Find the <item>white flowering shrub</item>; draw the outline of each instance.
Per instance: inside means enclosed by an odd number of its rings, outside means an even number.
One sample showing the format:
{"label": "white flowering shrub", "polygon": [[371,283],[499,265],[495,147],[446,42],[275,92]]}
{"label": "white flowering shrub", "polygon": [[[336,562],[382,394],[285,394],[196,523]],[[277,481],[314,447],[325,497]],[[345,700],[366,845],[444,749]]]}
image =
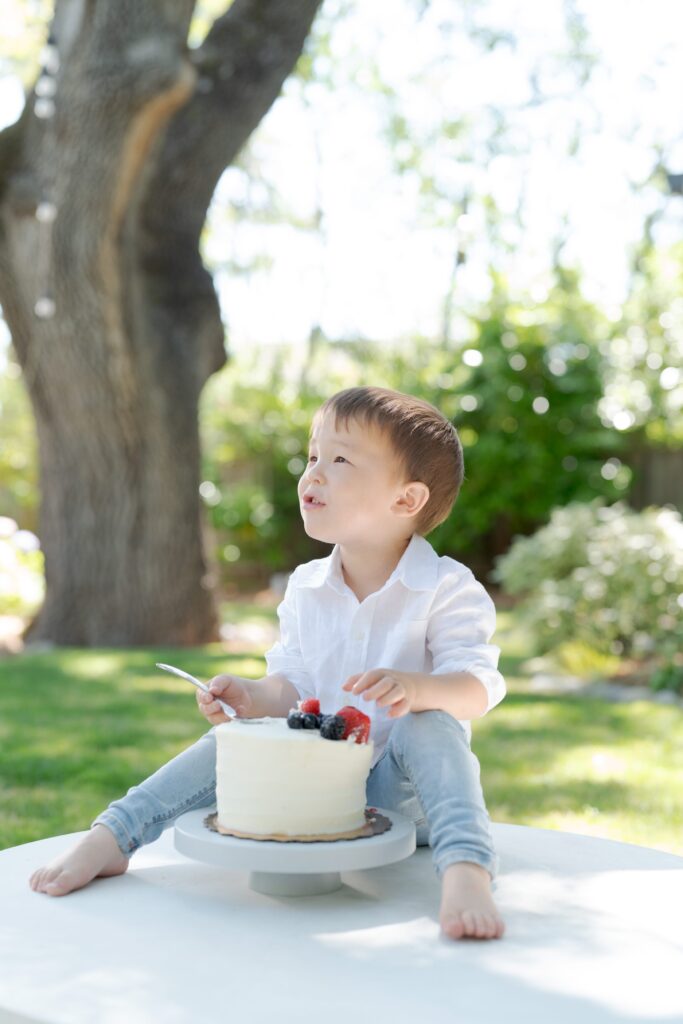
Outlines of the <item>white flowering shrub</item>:
{"label": "white flowering shrub", "polygon": [[17,524],[12,518],[0,516],[0,615],[27,615],[35,611],[43,601],[44,593],[44,561],[38,538],[29,531],[19,529]]}
{"label": "white flowering shrub", "polygon": [[674,509],[652,507],[636,513],[621,502],[607,507],[601,498],[589,503],[574,503],[554,510],[549,523],[532,536],[516,538],[508,552],[497,561],[495,576],[509,594],[523,595],[522,605],[544,651],[570,641],[583,643],[598,652],[636,658],[655,657],[671,662],[680,650],[683,633],[683,520]]}

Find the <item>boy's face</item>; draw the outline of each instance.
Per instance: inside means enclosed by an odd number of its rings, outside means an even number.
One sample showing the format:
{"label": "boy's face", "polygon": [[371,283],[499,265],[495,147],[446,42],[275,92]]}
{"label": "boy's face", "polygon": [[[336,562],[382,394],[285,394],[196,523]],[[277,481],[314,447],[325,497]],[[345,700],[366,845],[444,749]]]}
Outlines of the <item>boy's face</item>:
{"label": "boy's face", "polygon": [[[339,430],[335,429],[333,414],[315,421],[309,446],[309,460],[298,485],[301,514],[307,534],[315,539],[332,544],[368,543],[385,544],[400,534],[410,535],[410,520],[397,514],[395,503],[404,493],[405,478],[399,460],[386,436],[376,428],[349,420],[347,429],[340,423]],[[324,504],[319,505],[309,503],[312,495]]]}

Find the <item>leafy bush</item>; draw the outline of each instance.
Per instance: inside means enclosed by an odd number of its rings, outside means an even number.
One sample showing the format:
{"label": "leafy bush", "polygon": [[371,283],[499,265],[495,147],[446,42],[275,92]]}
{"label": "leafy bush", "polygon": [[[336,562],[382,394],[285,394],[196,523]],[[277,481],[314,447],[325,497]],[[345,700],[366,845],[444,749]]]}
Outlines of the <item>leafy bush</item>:
{"label": "leafy bush", "polygon": [[38,523],[38,504],[39,500],[37,442],[34,420],[29,400],[18,363],[3,350],[2,323],[0,319],[0,424],[0,508],[4,517],[12,518],[30,531],[36,531]]}
{"label": "leafy bush", "polygon": [[329,395],[343,388],[370,383],[393,388],[429,400],[458,426],[465,452],[466,478],[452,516],[428,536],[437,551],[462,558],[483,574],[516,533],[529,533],[546,521],[553,507],[571,501],[624,497],[630,483],[630,473],[618,457],[625,445],[624,434],[604,426],[598,414],[604,368],[598,342],[608,328],[599,313],[580,296],[576,280],[564,279],[541,308],[515,304],[500,289],[485,316],[469,320],[470,339],[437,346],[431,339],[415,338],[391,346],[363,341],[329,341],[318,332],[306,355],[282,346],[270,359],[265,351],[241,355],[207,385],[202,406],[204,465],[204,498],[214,533],[216,556],[232,579],[238,579],[249,567],[284,571],[305,560],[326,555],[330,548],[311,541],[302,530],[295,483],[305,466],[307,435],[312,413]]}
{"label": "leafy bush", "polygon": [[679,513],[669,508],[649,508],[637,513],[619,502],[609,507],[600,499],[587,504],[573,503],[553,511],[549,523],[530,537],[516,539],[507,554],[498,559],[495,575],[509,594],[524,596],[522,606],[545,651],[568,641],[583,643],[602,654],[637,658],[652,657],[665,664],[675,659],[683,629],[683,522]]}
{"label": "leafy bush", "polygon": [[458,406],[454,419],[465,447],[466,479],[451,520],[440,529],[451,547],[487,556],[487,561],[506,551],[515,534],[528,534],[547,521],[552,508],[574,501],[588,501],[601,496],[610,501],[625,497],[632,477],[624,461],[626,437],[617,430],[604,425],[598,412],[606,369],[599,345],[610,328],[601,314],[581,296],[576,277],[565,270],[542,307],[515,302],[498,286],[485,317],[473,321],[476,334],[469,350],[459,357],[470,361],[471,368],[462,383],[457,382]]}
{"label": "leafy bush", "polygon": [[203,444],[203,482],[200,489],[213,535],[213,556],[227,577],[237,580],[292,567],[300,561],[328,554],[328,546],[317,545],[315,554],[301,524],[296,484],[305,466],[310,419],[320,403],[317,394],[309,395],[299,381],[285,382],[290,353],[282,349],[270,363],[263,353],[245,354],[238,367],[234,363],[208,383],[202,408],[201,425]]}
{"label": "leafy bush", "polygon": [[654,245],[646,233],[639,256],[631,291],[622,311],[622,320],[615,324],[614,334],[609,343],[608,357],[611,368],[605,379],[605,395],[602,403],[603,409],[616,408],[637,428],[641,429],[649,444],[680,448],[683,443],[683,316],[683,242],[676,242],[673,246]]}
{"label": "leafy bush", "polygon": [[38,537],[26,530],[19,530],[17,524],[12,518],[2,516],[0,520],[0,614],[26,615],[36,610],[42,601],[44,593],[43,564],[43,556],[39,548]]}
{"label": "leafy bush", "polygon": [[665,690],[671,690],[683,695],[683,658],[680,652],[671,661],[659,667],[653,674],[650,681],[651,688],[656,691]]}

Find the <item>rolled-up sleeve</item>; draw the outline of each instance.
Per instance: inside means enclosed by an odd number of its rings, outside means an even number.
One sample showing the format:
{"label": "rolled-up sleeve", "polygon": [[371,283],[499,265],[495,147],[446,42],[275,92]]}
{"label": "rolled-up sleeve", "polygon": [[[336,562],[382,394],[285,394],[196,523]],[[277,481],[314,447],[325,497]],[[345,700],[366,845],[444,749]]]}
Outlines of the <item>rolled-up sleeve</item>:
{"label": "rolled-up sleeve", "polygon": [[297,690],[301,699],[314,696],[314,689],[311,677],[306,669],[301,651],[299,639],[299,624],[296,607],[296,570],[289,578],[283,600],[277,608],[280,627],[280,639],[265,654],[268,675],[281,674],[287,678]]}
{"label": "rolled-up sleeve", "polygon": [[487,712],[505,697],[506,685],[497,667],[501,649],[489,642],[495,630],[495,606],[483,586],[478,582],[470,571],[466,570],[463,574],[450,574],[442,580],[437,590],[430,615],[427,632],[427,644],[433,659],[432,675],[440,675],[460,671],[471,673],[482,682],[488,693]]}

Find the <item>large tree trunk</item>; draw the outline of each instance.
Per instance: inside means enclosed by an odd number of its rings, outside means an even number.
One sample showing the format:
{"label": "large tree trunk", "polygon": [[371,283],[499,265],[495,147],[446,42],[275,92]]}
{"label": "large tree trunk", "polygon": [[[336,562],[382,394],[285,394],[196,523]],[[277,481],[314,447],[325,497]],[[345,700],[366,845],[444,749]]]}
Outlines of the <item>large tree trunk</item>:
{"label": "large tree trunk", "polygon": [[[199,237],[216,182],[274,101],[300,53],[320,0],[237,0],[215,24],[200,49],[188,52],[185,41],[195,0],[58,0],[53,29],[61,60],[53,120],[37,118],[32,94],[19,122],[0,134],[0,297],[35,413],[40,451],[41,510],[39,531],[46,562],[46,601],[28,632],[29,639],[74,645],[193,644],[215,639],[218,630],[203,551],[199,491],[198,398],[207,378],[225,363],[223,332],[214,285],[199,256]],[[33,311],[44,287],[45,226],[36,219],[36,208],[47,192],[58,211],[49,236],[49,279],[56,315],[42,320]]]}

